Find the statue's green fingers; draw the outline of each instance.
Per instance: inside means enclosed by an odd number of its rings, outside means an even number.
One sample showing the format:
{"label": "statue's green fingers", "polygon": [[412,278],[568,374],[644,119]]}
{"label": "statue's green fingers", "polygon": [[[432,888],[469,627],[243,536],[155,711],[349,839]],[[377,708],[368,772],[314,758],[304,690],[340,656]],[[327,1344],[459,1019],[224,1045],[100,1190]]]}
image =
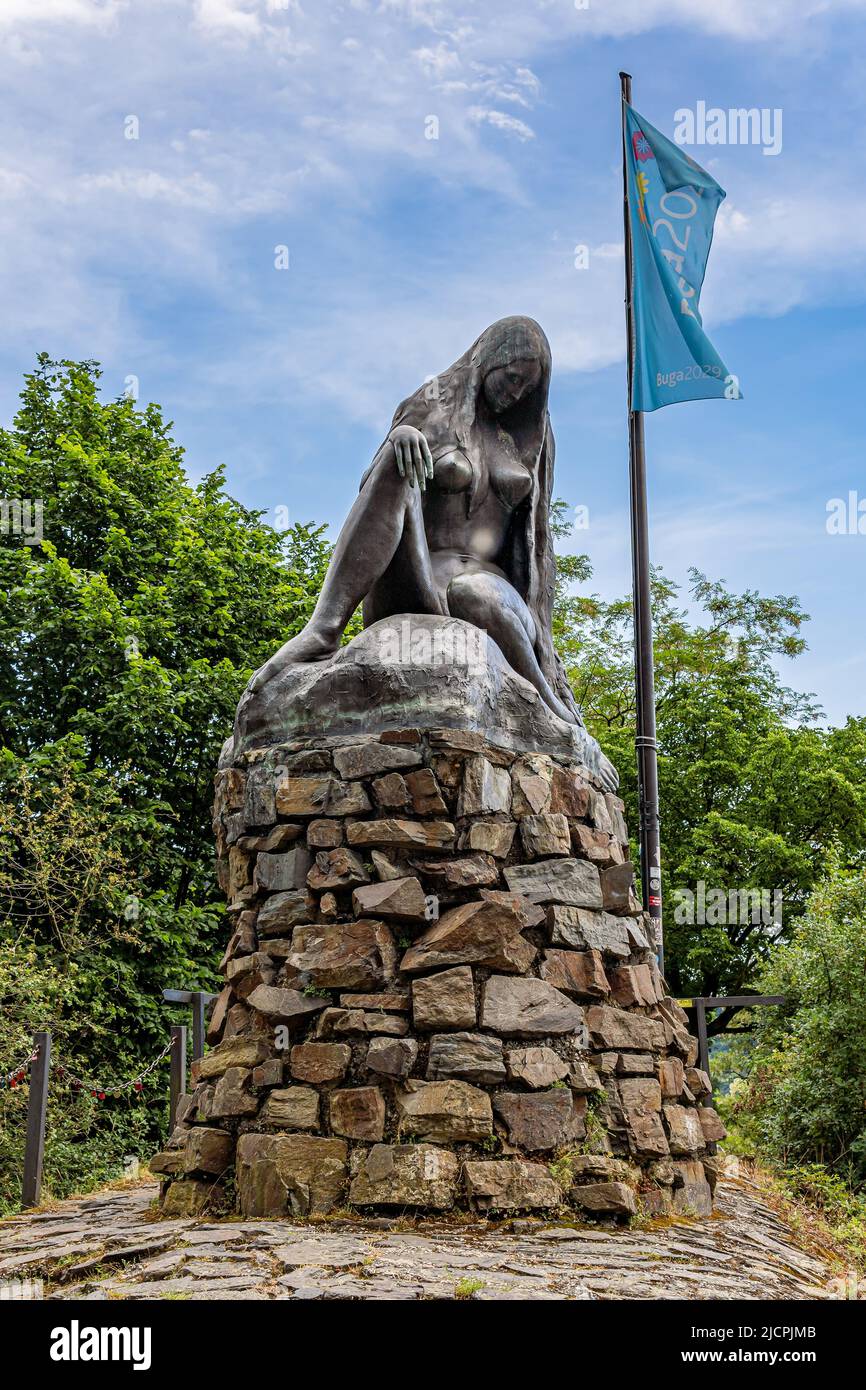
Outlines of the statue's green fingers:
{"label": "statue's green fingers", "polygon": [[410,486],[414,488],[415,484],[414,466],[412,461],[410,448],[408,443],[404,441],[401,446],[403,453],[402,455],[404,464],[405,474]]}
{"label": "statue's green fingers", "polygon": [[402,479],[405,475],[405,473],[399,441],[392,441],[395,457],[399,475]]}
{"label": "statue's green fingers", "polygon": [[411,445],[412,455],[412,459],[415,469],[420,489],[423,491],[426,487],[426,473],[420,447],[417,438],[413,438]]}
{"label": "statue's green fingers", "polygon": [[426,467],[427,475],[428,479],[432,480],[434,472],[433,465],[432,455],[427,442],[425,436],[421,433],[420,442],[422,451]]}

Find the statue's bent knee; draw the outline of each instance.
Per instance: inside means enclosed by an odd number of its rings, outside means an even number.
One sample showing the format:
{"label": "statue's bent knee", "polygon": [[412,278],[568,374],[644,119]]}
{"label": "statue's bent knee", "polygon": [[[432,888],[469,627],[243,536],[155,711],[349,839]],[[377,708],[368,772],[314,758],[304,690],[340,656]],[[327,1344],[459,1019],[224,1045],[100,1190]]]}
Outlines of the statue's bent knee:
{"label": "statue's bent knee", "polygon": [[474,622],[490,613],[495,604],[495,597],[491,586],[484,575],[469,574],[453,576],[448,585],[447,594],[450,611]]}

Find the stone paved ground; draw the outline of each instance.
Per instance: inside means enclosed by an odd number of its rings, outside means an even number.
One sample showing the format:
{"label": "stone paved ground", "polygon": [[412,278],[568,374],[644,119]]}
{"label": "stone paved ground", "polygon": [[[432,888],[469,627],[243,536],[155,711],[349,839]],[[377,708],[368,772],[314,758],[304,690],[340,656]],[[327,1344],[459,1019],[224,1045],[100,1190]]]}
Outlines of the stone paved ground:
{"label": "stone paved ground", "polygon": [[61,1299],[452,1299],[469,1295],[481,1300],[522,1299],[826,1299],[834,1270],[803,1250],[785,1223],[762,1200],[758,1189],[745,1178],[728,1177],[718,1184],[718,1214],[709,1219],[637,1230],[560,1226],[522,1219],[500,1226],[437,1221],[327,1222],[166,1220],[153,1213],[156,1186],[146,1184],[65,1202],[55,1210],[0,1222],[0,1282],[43,1275],[46,1297]]}

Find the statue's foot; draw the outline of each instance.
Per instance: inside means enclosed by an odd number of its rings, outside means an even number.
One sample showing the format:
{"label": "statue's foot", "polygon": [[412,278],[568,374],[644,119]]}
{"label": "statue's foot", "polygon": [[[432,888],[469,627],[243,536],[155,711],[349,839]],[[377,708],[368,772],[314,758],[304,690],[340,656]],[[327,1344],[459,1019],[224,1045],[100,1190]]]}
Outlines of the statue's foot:
{"label": "statue's foot", "polygon": [[339,645],[339,638],[335,641],[309,625],[296,636],[284,644],[252,677],[247,688],[250,693],[257,693],[271,680],[289,665],[300,664],[322,661],[333,655]]}
{"label": "statue's foot", "polygon": [[[569,711],[564,705],[559,705],[565,712],[560,716],[581,732],[579,735],[584,741],[586,761],[598,778],[604,791],[616,793],[619,786],[619,774],[615,767],[603,753],[597,741],[588,732],[582,718],[573,711]],[[556,714],[561,711],[556,709]]]}

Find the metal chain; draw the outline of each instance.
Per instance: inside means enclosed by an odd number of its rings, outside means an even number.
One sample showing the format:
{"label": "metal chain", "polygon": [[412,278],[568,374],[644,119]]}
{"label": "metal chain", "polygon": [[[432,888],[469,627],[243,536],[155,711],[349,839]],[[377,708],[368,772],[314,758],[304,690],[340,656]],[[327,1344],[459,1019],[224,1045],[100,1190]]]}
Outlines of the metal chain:
{"label": "metal chain", "polygon": [[[129,1089],[140,1089],[145,1079],[149,1076],[171,1051],[176,1039],[172,1038],[161,1051],[140,1073],[128,1080],[114,1083],[102,1084],[81,1077],[56,1063],[55,1058],[51,1058],[51,1066],[58,1074],[78,1088],[89,1090],[92,1094],[103,1097],[109,1094],[116,1096]],[[25,1079],[27,1069],[37,1059],[39,1048],[35,1047],[26,1060],[7,1073],[3,1079],[3,1085],[11,1089]]]}

